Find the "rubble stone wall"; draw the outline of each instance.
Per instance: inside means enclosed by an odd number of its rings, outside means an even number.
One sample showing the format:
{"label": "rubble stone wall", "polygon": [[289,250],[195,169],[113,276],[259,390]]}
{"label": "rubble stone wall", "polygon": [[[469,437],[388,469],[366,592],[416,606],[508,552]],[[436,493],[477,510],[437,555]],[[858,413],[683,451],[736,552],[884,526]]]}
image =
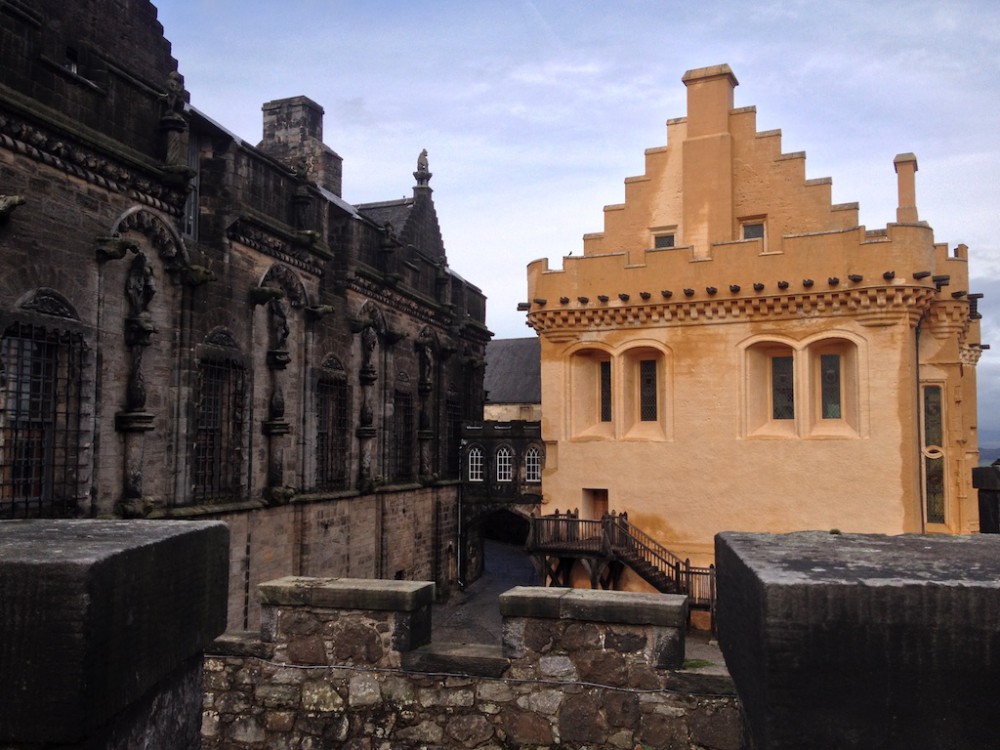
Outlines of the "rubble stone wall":
{"label": "rubble stone wall", "polygon": [[733,692],[690,679],[683,669],[686,601],[683,597],[525,587],[514,589],[500,598],[504,622],[502,646],[460,646],[430,643],[432,583],[286,578],[260,586],[263,625],[260,634],[230,634],[217,641],[205,663],[205,705],[202,729],[204,748],[492,748],[661,748],[736,750],[740,747],[740,710]]}

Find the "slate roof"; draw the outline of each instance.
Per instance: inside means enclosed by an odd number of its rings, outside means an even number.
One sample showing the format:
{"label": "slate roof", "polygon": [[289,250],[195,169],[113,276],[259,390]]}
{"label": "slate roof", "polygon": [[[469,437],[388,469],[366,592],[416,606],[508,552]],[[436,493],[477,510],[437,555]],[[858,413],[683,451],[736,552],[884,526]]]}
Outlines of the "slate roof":
{"label": "slate roof", "polygon": [[409,218],[414,202],[414,198],[401,198],[401,199],[356,205],[357,211],[380,227],[389,222],[397,234],[403,231]]}
{"label": "slate roof", "polygon": [[492,340],[487,344],[484,386],[487,391],[487,403],[541,403],[540,366],[540,340],[536,337],[525,338]]}

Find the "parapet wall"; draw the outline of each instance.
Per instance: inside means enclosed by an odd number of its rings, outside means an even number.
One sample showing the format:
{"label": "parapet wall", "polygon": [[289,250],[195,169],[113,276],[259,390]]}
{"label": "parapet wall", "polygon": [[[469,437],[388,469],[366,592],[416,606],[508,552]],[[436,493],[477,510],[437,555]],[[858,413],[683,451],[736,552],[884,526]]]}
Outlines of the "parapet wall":
{"label": "parapet wall", "polygon": [[673,596],[519,587],[502,595],[503,642],[495,647],[429,643],[433,584],[396,581],[284,578],[261,586],[262,634],[230,634],[219,640],[205,664],[204,748],[340,747],[347,748],[582,748],[586,747],[736,750],[740,747],[740,712],[728,679],[700,681],[683,671],[686,598]]}
{"label": "parapet wall", "polygon": [[139,747],[185,750],[198,747],[203,648],[224,630],[229,532],[224,524],[211,522],[41,520],[0,522],[0,747],[24,750],[59,747],[65,750],[128,750]]}

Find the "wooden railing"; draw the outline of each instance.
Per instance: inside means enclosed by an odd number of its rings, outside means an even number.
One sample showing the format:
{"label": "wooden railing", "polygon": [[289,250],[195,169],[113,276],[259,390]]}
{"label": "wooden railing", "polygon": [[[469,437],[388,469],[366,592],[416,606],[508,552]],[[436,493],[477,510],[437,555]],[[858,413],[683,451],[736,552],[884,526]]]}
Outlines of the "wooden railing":
{"label": "wooden railing", "polygon": [[688,595],[691,607],[715,611],[715,565],[706,567],[692,566],[689,559],[682,560],[640,529],[629,522],[626,514],[607,513],[599,520],[579,519],[579,510],[560,513],[557,509],[553,515],[532,517],[526,548],[528,552],[543,551],[584,554],[588,553],[617,558],[641,574],[639,568],[644,564],[667,580],[667,586],[649,581],[659,588]]}

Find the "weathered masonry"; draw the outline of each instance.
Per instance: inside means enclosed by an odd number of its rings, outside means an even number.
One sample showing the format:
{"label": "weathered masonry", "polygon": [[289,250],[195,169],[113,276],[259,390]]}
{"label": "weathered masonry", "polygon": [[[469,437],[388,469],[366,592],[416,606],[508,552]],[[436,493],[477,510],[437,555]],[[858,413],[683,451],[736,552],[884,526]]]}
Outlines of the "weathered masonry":
{"label": "weathered masonry", "polygon": [[503,645],[461,649],[453,644],[429,644],[432,583],[286,578],[262,584],[263,624],[260,636],[230,634],[218,640],[206,660],[206,696],[202,731],[205,749],[338,746],[349,749],[442,747],[501,748],[669,747],[681,750],[739,750],[741,717],[728,676],[710,677],[684,668],[685,597],[521,587],[502,594]]}
{"label": "weathered masonry", "polygon": [[264,104],[264,140],[254,148],[193,107],[150,2],[11,0],[0,7],[0,260],[7,271],[0,282],[0,517],[217,518],[232,528],[229,624],[254,627],[258,608],[251,594],[258,582],[291,573],[430,579],[445,587],[454,576],[457,533],[460,423],[481,417],[486,302],[480,290],[451,271],[434,206],[426,152],[417,158],[412,198],[355,207],[342,198],[341,158],[322,142],[323,108],[304,96]]}

